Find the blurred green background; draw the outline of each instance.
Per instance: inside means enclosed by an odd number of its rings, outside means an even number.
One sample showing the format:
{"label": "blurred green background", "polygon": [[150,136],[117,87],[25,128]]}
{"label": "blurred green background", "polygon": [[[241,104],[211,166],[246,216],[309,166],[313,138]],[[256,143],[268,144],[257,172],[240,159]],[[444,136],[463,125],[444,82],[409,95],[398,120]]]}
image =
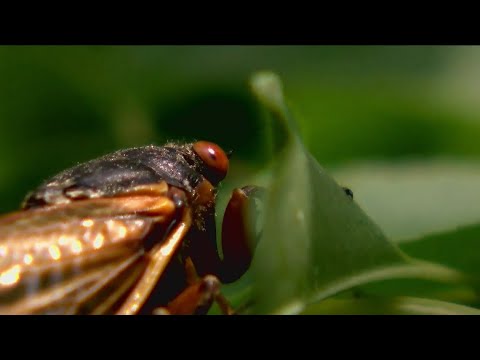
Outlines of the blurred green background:
{"label": "blurred green background", "polygon": [[306,145],[316,158],[341,184],[351,187],[359,204],[394,240],[401,241],[421,234],[477,222],[480,218],[480,193],[476,185],[480,179],[480,91],[480,47],[367,46],[54,46],[0,46],[0,212],[17,209],[25,194],[46,178],[67,167],[120,148],[153,143],[160,144],[169,139],[208,139],[234,150],[230,182],[253,174],[267,162],[264,115],[248,91],[247,80],[254,71],[269,69],[279,74],[284,82],[286,96],[297,119]]}

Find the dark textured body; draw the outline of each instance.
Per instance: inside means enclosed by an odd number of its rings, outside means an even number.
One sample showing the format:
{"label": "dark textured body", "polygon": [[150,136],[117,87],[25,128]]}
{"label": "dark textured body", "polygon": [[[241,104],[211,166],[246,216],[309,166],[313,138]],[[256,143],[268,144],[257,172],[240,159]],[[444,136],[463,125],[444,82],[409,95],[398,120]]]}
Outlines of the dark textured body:
{"label": "dark textured body", "polygon": [[192,193],[196,186],[206,178],[201,174],[207,171],[202,163],[194,153],[189,145],[169,143],[161,147],[152,145],[121,150],[70,168],[49,179],[26,197],[23,207],[26,209],[47,204],[57,204],[85,198],[111,197],[126,192],[134,186],[156,183],[164,180],[170,185],[183,189],[188,193]]}

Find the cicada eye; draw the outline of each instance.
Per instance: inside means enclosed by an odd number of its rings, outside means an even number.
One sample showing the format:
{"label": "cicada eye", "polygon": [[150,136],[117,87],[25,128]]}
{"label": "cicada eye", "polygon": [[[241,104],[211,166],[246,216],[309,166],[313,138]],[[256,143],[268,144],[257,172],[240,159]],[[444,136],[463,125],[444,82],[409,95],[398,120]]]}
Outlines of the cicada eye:
{"label": "cicada eye", "polygon": [[227,156],[225,152],[217,145],[213,143],[205,141],[199,141],[193,144],[193,148],[194,152],[198,155],[208,168],[209,172],[211,172],[215,179],[211,179],[215,181],[213,182],[218,182],[224,179],[227,174],[229,165],[229,161]]}

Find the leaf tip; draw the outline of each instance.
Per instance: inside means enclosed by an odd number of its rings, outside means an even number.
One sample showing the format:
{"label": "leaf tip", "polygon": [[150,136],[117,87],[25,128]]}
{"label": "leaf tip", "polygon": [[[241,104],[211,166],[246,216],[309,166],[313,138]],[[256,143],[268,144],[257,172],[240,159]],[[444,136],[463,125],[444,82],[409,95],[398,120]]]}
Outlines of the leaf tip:
{"label": "leaf tip", "polygon": [[250,86],[255,96],[263,103],[267,106],[272,110],[278,111],[282,109],[284,105],[283,88],[282,83],[279,76],[275,73],[270,71],[260,71],[253,74],[250,80]]}

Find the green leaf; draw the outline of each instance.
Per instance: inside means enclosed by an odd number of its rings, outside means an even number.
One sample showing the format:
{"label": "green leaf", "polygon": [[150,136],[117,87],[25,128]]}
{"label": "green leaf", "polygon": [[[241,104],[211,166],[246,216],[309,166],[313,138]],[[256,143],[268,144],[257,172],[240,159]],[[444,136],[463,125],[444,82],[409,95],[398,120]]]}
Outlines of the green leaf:
{"label": "green leaf", "polygon": [[329,299],[317,304],[308,306],[302,313],[305,314],[338,314],[347,315],[364,314],[375,315],[382,314],[389,315],[389,314],[416,315],[480,315],[480,310],[474,308],[453,303],[429,299],[410,297],[392,297],[390,298],[347,299]]}
{"label": "green leaf", "polygon": [[360,291],[366,294],[379,294],[391,296],[398,295],[406,295],[432,297],[441,300],[454,302],[476,307],[480,306],[480,286],[478,282],[480,278],[480,270],[478,266],[480,262],[480,253],[476,251],[480,237],[480,225],[474,225],[442,233],[428,235],[399,244],[400,248],[407,254],[456,269],[470,276],[475,282],[467,286],[461,283],[454,283],[449,285],[420,281],[404,280],[393,283],[385,282],[370,284],[361,288]]}
{"label": "green leaf", "polygon": [[391,241],[399,242],[417,240],[428,234],[454,230],[456,227],[474,224],[480,222],[480,193],[477,186],[480,181],[480,165],[473,161],[445,159],[438,158],[431,160],[414,160],[391,163],[374,162],[353,164],[335,169],[332,173],[336,180],[351,187],[354,192],[356,200],[384,231]]}
{"label": "green leaf", "polygon": [[401,243],[400,246],[404,251],[410,255],[443,264],[480,277],[480,252],[475,250],[478,249],[480,238],[480,224],[456,229],[448,232],[428,235],[405,243]]}
{"label": "green leaf", "polygon": [[388,241],[380,229],[323,169],[304,147],[297,133],[295,124],[284,101],[280,81],[276,75],[268,72],[256,74],[251,80],[252,91],[274,117],[272,141],[277,158],[267,198],[263,236],[258,246],[253,263],[255,303],[253,313],[299,313],[307,305],[347,289],[374,281],[407,277],[452,282],[460,282],[468,280],[461,273],[441,266],[413,260],[402,253],[396,245]]}

